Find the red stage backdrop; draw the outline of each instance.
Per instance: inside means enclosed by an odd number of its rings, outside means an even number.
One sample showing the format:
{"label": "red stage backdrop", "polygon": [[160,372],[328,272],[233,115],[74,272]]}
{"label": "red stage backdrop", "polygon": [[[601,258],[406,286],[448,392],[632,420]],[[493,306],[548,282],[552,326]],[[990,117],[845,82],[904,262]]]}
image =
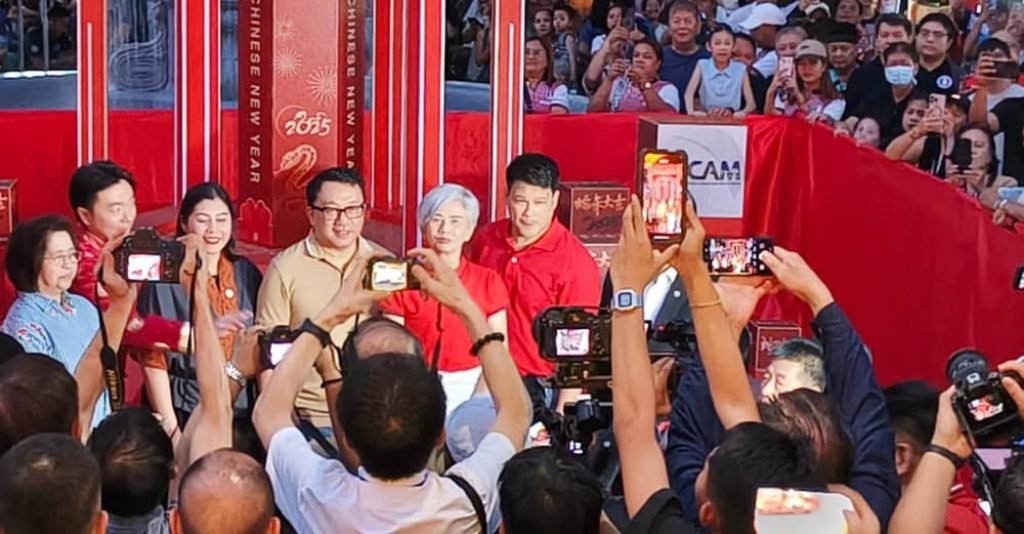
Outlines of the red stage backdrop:
{"label": "red stage backdrop", "polygon": [[[755,117],[749,119],[748,167],[744,233],[774,235],[779,244],[802,253],[832,289],[873,352],[878,377],[885,383],[917,376],[941,385],[945,358],[958,347],[977,346],[997,362],[1024,353],[1024,330],[1016,323],[1024,314],[1024,294],[1012,291],[1013,270],[1024,263],[1024,237],[990,224],[990,214],[974,201],[930,177],[823,129],[795,120]],[[0,178],[18,178],[22,218],[52,211],[67,213],[66,184],[75,163],[75,116],[73,112],[39,112],[35,113],[0,113],[0,132],[17,132],[0,141]],[[605,114],[563,117],[527,116],[524,129],[524,151],[543,151],[557,160],[566,181],[617,181],[632,187],[637,127],[636,115]],[[171,113],[114,112],[111,119],[111,157],[131,169],[139,180],[138,198],[143,207],[158,207],[170,203],[168,157]],[[488,115],[450,112],[445,118],[446,180],[467,185],[487,208],[488,152]],[[224,113],[224,174],[229,191],[236,191],[238,163],[232,144],[238,116]],[[777,297],[763,306],[761,316],[807,321],[807,310],[788,297]]]}
{"label": "red stage backdrop", "polygon": [[[241,171],[239,176],[240,216],[238,230],[241,238],[267,246],[284,246],[301,238],[308,228],[305,216],[304,187],[317,171],[334,166],[361,168],[364,78],[363,73],[363,2],[327,0],[243,0],[240,4],[239,116],[237,145],[223,154],[239,154]],[[225,142],[230,144],[231,138],[225,134]]]}

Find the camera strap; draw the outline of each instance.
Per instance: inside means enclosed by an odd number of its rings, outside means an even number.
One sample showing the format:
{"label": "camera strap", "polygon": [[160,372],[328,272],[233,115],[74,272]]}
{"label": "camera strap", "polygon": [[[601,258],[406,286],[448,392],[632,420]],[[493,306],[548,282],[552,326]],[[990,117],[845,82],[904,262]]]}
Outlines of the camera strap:
{"label": "camera strap", "polygon": [[433,348],[430,367],[430,371],[435,374],[437,374],[440,355],[441,340],[443,335],[442,320],[443,307],[440,302],[438,302],[437,309],[436,327],[438,334],[437,339]]}
{"label": "camera strap", "polygon": [[118,356],[110,345],[102,308],[100,306],[99,284],[103,277],[103,269],[101,265],[94,288],[94,300],[97,304],[97,308],[99,319],[99,327],[102,343],[99,354],[103,372],[104,385],[107,392],[111,411],[119,411],[123,406],[123,383]]}
{"label": "camera strap", "polygon": [[[203,268],[197,251],[196,258],[195,271],[190,282],[189,295],[188,299],[189,305],[188,326],[189,324],[187,340],[184,357],[185,356],[187,362],[191,362],[194,369],[193,351],[195,316],[195,299],[197,284],[197,279],[198,269]],[[226,355],[230,358],[231,355]]]}

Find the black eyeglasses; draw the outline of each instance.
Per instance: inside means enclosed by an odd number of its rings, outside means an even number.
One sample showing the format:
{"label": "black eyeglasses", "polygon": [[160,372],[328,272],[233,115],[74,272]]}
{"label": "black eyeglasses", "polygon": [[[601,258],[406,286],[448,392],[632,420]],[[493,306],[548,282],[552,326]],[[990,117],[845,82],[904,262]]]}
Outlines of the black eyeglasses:
{"label": "black eyeglasses", "polygon": [[359,219],[364,215],[365,209],[365,204],[361,204],[359,205],[349,206],[344,208],[326,207],[311,205],[309,207],[314,210],[322,213],[325,219],[329,221],[336,220],[343,213],[348,219],[353,220]]}

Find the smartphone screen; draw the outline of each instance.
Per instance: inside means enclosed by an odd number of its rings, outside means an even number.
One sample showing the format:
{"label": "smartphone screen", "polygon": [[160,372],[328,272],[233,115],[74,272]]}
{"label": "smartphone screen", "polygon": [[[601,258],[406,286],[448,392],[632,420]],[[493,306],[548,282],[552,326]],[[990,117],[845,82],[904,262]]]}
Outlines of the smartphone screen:
{"label": "smartphone screen", "polygon": [[271,366],[276,367],[284,358],[287,352],[292,348],[293,342],[291,341],[281,341],[271,342],[269,349],[269,358]]}
{"label": "smartphone screen", "polygon": [[590,351],[590,330],[586,328],[565,328],[556,330],[555,349],[556,357],[580,357],[588,355]]}
{"label": "smartphone screen", "polygon": [[641,183],[639,188],[642,201],[642,213],[649,234],[653,236],[678,237],[682,233],[686,196],[687,157],[684,152],[644,151],[641,155]]}
{"label": "smartphone screen", "polygon": [[370,289],[377,291],[399,291],[407,288],[408,284],[408,268],[405,262],[398,260],[391,261],[378,261],[372,264],[370,268],[371,272],[370,278],[371,282]]}
{"label": "smartphone screen", "polygon": [[778,64],[777,73],[780,78],[792,78],[794,73],[794,57],[785,56],[785,57],[778,57]]}
{"label": "smartphone screen", "polygon": [[926,118],[936,118],[941,120],[943,118],[946,105],[946,95],[933,93],[929,95],[929,103],[926,112]]}
{"label": "smartphone screen", "polygon": [[766,275],[770,272],[760,259],[760,252],[773,251],[773,244],[769,239],[763,238],[706,238],[704,248],[704,258],[709,270],[710,274],[724,276],[745,276]]}
{"label": "smartphone screen", "polygon": [[844,534],[848,529],[843,511],[854,511],[852,503],[848,498],[841,494],[813,492],[772,488],[761,488],[757,491],[754,520],[755,530],[758,534],[790,534],[795,533]]}
{"label": "smartphone screen", "polygon": [[127,268],[127,280],[133,282],[150,281],[157,282],[161,280],[161,256],[158,254],[147,254],[137,253],[128,255]]}
{"label": "smartphone screen", "polygon": [[994,61],[995,73],[995,77],[1006,79],[1015,80],[1019,77],[1020,71],[1020,65],[1011,60],[1000,60],[998,61]]}

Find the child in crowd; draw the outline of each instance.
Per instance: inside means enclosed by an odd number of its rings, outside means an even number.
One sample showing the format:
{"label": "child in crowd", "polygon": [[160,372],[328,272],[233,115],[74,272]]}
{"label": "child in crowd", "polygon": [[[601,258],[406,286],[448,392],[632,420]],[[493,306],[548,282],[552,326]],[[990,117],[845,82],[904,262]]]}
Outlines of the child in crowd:
{"label": "child in crowd", "polygon": [[879,124],[873,117],[864,117],[859,120],[856,125],[853,134],[854,139],[861,144],[870,146],[874,148],[879,148],[881,141],[881,133]]}
{"label": "child in crowd", "polygon": [[548,42],[551,41],[553,34],[553,11],[549,8],[540,8],[534,13],[533,24],[534,35]]}
{"label": "child in crowd", "polygon": [[555,79],[570,87],[576,87],[577,75],[576,36],[574,23],[575,14],[571,6],[560,4],[553,9],[553,22],[555,37],[552,43],[554,62],[553,68]]}
{"label": "child in crowd", "polygon": [[654,34],[655,41],[659,43],[666,43],[664,37],[668,30],[667,25],[660,22],[659,18],[663,7],[661,0],[643,0],[643,13],[651,28]]}
{"label": "child in crowd", "polygon": [[[719,25],[711,34],[707,47],[711,53],[711,58],[699,60],[685,93],[685,104],[691,115],[702,116],[741,118],[754,110],[755,102],[751,84],[744,64],[732,58],[735,41],[734,33],[726,25]],[[695,103],[696,96],[699,103]]]}

